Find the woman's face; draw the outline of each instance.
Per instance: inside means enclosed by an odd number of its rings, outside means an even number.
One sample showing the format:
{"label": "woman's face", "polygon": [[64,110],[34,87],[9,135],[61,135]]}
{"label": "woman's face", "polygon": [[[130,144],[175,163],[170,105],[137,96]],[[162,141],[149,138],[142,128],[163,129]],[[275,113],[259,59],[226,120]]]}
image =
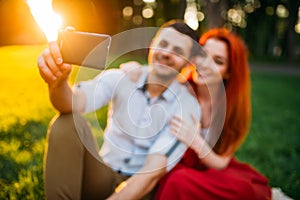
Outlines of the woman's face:
{"label": "woman's face", "polygon": [[228,71],[229,63],[229,58],[227,44],[223,41],[216,38],[211,38],[209,39],[208,39],[203,47],[206,52],[208,56],[207,57],[203,57],[197,56],[199,57],[194,58],[193,62],[196,64],[198,73],[197,82],[198,85],[219,83],[223,81],[223,79],[228,79],[229,77],[229,69]]}

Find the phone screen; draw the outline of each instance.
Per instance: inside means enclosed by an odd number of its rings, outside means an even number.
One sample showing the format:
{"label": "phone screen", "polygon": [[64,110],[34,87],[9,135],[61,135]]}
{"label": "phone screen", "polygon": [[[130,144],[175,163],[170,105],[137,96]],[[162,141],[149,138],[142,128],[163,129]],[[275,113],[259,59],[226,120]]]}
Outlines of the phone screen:
{"label": "phone screen", "polygon": [[106,66],[106,62],[108,54],[111,41],[111,36],[104,34],[98,34],[94,33],[82,32],[70,30],[64,30],[59,33],[58,43],[59,43],[63,59],[65,63],[73,64],[81,66],[89,67],[97,69],[104,69]]}

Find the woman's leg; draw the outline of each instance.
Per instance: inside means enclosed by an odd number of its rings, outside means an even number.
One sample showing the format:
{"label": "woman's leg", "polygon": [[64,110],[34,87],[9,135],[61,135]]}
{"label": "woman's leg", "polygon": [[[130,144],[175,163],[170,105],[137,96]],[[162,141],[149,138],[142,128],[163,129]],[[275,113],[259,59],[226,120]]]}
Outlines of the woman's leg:
{"label": "woman's leg", "polygon": [[271,199],[271,195],[270,188],[266,179],[250,167],[241,163],[236,162],[232,160],[228,167],[223,170],[210,169],[204,170],[199,170],[184,166],[180,163],[160,181],[157,193],[156,194],[155,199],[169,199],[192,200],[205,199],[216,200],[223,199],[264,200]]}

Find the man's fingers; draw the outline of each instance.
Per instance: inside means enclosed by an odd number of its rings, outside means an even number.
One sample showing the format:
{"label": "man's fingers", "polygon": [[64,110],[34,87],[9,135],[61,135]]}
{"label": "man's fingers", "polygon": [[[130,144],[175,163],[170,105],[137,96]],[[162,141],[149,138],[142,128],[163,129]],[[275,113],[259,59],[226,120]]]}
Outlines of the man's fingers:
{"label": "man's fingers", "polygon": [[62,73],[59,67],[55,62],[55,61],[50,52],[49,51],[48,53],[49,49],[46,49],[43,54],[44,60],[44,61],[46,65],[56,77],[58,77],[62,75]]}
{"label": "man's fingers", "polygon": [[41,55],[38,59],[38,66],[40,74],[45,81],[45,82],[50,83],[51,81],[55,81],[56,79],[56,77],[52,72],[47,66],[44,59],[43,59]]}
{"label": "man's fingers", "polygon": [[49,45],[50,51],[55,63],[58,65],[60,65],[64,62],[63,61],[60,49],[57,43],[58,42],[50,42]]}

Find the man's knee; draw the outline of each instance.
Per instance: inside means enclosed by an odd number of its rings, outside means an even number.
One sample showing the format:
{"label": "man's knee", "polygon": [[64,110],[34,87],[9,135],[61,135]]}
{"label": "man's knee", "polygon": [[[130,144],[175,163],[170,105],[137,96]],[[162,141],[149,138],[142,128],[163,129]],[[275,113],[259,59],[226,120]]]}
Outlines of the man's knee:
{"label": "man's knee", "polygon": [[80,119],[81,121],[83,120],[79,118],[83,118],[78,114],[71,113],[69,114],[62,114],[55,116],[52,120],[49,125],[48,134],[49,139],[53,140],[54,139],[62,139],[65,137],[70,137],[72,134],[77,132],[76,127],[76,121],[78,122]]}

